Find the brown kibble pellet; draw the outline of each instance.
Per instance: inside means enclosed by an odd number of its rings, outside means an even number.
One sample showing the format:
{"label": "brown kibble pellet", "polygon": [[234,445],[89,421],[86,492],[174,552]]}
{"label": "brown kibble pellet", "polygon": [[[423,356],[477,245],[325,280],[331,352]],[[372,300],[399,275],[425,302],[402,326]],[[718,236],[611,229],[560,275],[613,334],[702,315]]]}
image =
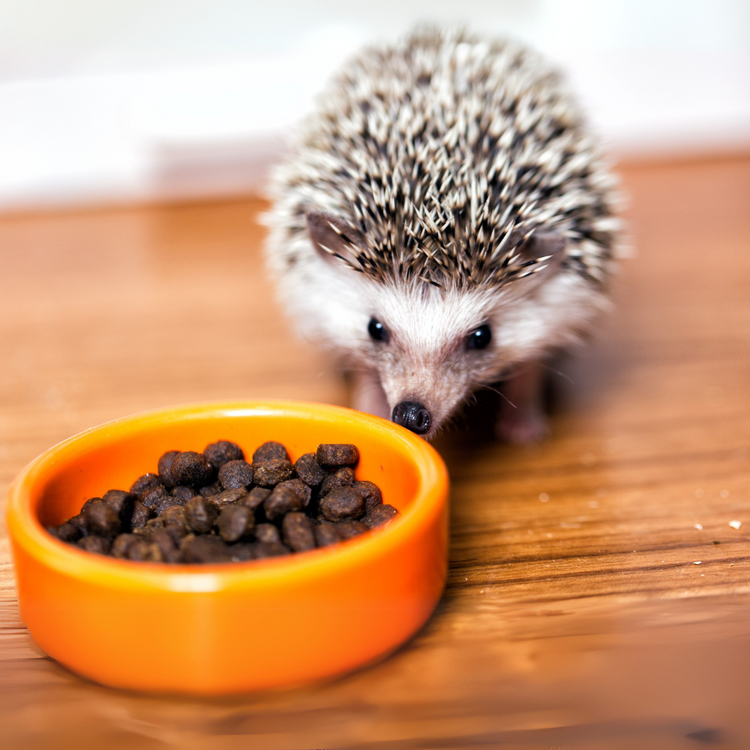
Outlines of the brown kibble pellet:
{"label": "brown kibble pellet", "polygon": [[187,537],[181,546],[182,559],[187,563],[218,563],[231,561],[231,550],[219,537],[211,535],[203,535],[201,536],[193,536]]}
{"label": "brown kibble pellet", "polygon": [[133,529],[133,532],[145,535],[149,533],[151,530],[165,527],[165,523],[163,518],[159,516],[147,520],[145,527],[141,529]]}
{"label": "brown kibble pellet", "polygon": [[284,541],[293,551],[300,552],[309,550],[315,548],[316,544],[313,523],[309,517],[303,513],[299,512],[290,512],[285,515],[282,521],[282,532]]}
{"label": "brown kibble pellet", "polygon": [[142,537],[140,537],[130,544],[127,549],[127,559],[142,562],[163,562],[163,556],[158,546]]}
{"label": "brown kibble pellet", "polygon": [[209,462],[217,471],[225,464],[230,461],[237,460],[244,460],[245,456],[243,450],[236,444],[232,442],[224,440],[220,440],[205,447],[203,454]]}
{"label": "brown kibble pellet", "polygon": [[357,490],[352,487],[341,487],[333,489],[328,495],[320,499],[319,509],[322,516],[327,520],[334,522],[340,521],[346,519],[351,519],[358,518],[362,513],[364,509],[364,502],[362,496]]}
{"label": "brown kibble pellet", "polygon": [[167,508],[174,507],[182,507],[182,503],[178,499],[171,495],[168,494],[161,497],[153,504],[152,508],[157,515],[161,515]]}
{"label": "brown kibble pellet", "polygon": [[114,490],[109,490],[102,496],[102,500],[115,510],[119,517],[123,527],[127,527],[130,523],[133,511],[134,504],[136,500],[136,496],[129,492],[122,490]]}
{"label": "brown kibble pellet", "polygon": [[122,525],[119,516],[115,510],[102,500],[98,500],[88,505],[83,512],[87,527],[90,534],[103,537],[110,539],[114,538],[121,531]]}
{"label": "brown kibble pellet", "polygon": [[289,457],[286,449],[284,445],[280,443],[272,441],[268,441],[257,448],[253,454],[252,459],[252,464],[260,463],[272,460],[284,460],[289,461]]}
{"label": "brown kibble pellet", "polygon": [[130,492],[138,497],[139,501],[144,493],[159,486],[163,486],[161,479],[156,474],[150,473],[146,473],[137,479],[130,488]]}
{"label": "brown kibble pellet", "polygon": [[315,540],[318,547],[327,547],[339,543],[342,539],[336,528],[336,526],[330,523],[324,522],[314,527]]}
{"label": "brown kibble pellet", "polygon": [[170,468],[172,478],[175,484],[198,488],[209,484],[215,476],[214,469],[203,454],[192,451],[179,452],[173,459]]}
{"label": "brown kibble pellet", "polygon": [[164,485],[168,488],[172,488],[177,484],[174,480],[171,473],[171,465],[173,460],[180,452],[176,450],[172,450],[163,454],[159,459],[157,464],[158,474]]}
{"label": "brown kibble pellet", "polygon": [[291,488],[282,486],[277,486],[265,501],[263,505],[267,520],[273,521],[281,517],[288,512],[297,511],[301,510],[303,506],[302,501],[297,493]]}
{"label": "brown kibble pellet", "polygon": [[221,510],[217,522],[217,527],[220,535],[223,540],[228,543],[236,542],[250,534],[254,526],[254,516],[251,509],[242,505],[228,505]]}
{"label": "brown kibble pellet", "polygon": [[132,529],[142,528],[146,526],[147,521],[153,516],[153,511],[139,501],[135,501],[130,523]]}
{"label": "brown kibble pellet", "polygon": [[251,543],[238,543],[230,546],[231,558],[232,562],[245,562],[254,559],[255,554],[254,549],[255,545]]}
{"label": "brown kibble pellet", "polygon": [[164,529],[167,533],[178,548],[184,538],[193,533],[190,531],[186,532],[183,528],[171,525],[166,527]]}
{"label": "brown kibble pellet", "polygon": [[100,536],[91,535],[80,539],[76,543],[78,547],[89,552],[91,552],[102,555],[108,555],[112,544],[110,539]]}
{"label": "brown kibble pellet", "polygon": [[259,559],[287,555],[292,551],[282,543],[275,543],[259,542],[254,545],[254,558]]}
{"label": "brown kibble pellet", "polygon": [[336,523],[336,529],[343,541],[365,533],[371,530],[364,523],[354,520],[347,520]]}
{"label": "brown kibble pellet", "polygon": [[332,490],[336,488],[353,486],[355,479],[354,471],[348,467],[343,467],[326,477],[320,487],[320,496],[322,497],[326,495]]}
{"label": "brown kibble pellet", "polygon": [[208,502],[209,502],[219,509],[227,505],[240,503],[246,496],[248,494],[246,489],[242,488],[225,490],[215,495],[212,495],[207,498]]}
{"label": "brown kibble pellet", "polygon": [[148,535],[148,540],[158,548],[163,560],[167,562],[176,562],[180,558],[179,541],[174,539],[168,528],[163,529],[156,529]]}
{"label": "brown kibble pellet", "polygon": [[170,494],[178,500],[180,504],[183,504],[189,500],[197,494],[192,488],[180,485],[179,485],[171,489]]}
{"label": "brown kibble pellet", "polygon": [[167,508],[161,513],[160,518],[163,521],[164,527],[172,527],[177,530],[182,535],[189,534],[190,528],[188,523],[184,506],[174,505]]}
{"label": "brown kibble pellet", "polygon": [[82,513],[78,513],[70,518],[67,523],[69,523],[79,530],[83,536],[87,536],[89,533],[87,525],[84,517]]}
{"label": "brown kibble pellet", "polygon": [[254,480],[257,485],[264,487],[274,487],[282,482],[292,478],[292,466],[291,462],[285,459],[271,459],[263,462],[253,463],[253,468]]}
{"label": "brown kibble pellet", "polygon": [[257,487],[252,489],[241,502],[255,512],[258,509],[270,495],[272,491],[271,489]]}
{"label": "brown kibble pellet", "polygon": [[85,516],[85,512],[89,507],[102,501],[102,498],[98,497],[94,497],[86,500],[79,512]]}
{"label": "brown kibble pellet", "polygon": [[114,541],[111,548],[111,554],[117,558],[127,558],[127,553],[130,545],[141,538],[140,536],[134,534],[126,533],[117,536]]}
{"label": "brown kibble pellet", "polygon": [[209,533],[213,527],[214,522],[218,514],[216,507],[205,498],[196,495],[183,505],[188,526],[196,533]]}
{"label": "brown kibble pellet", "polygon": [[253,483],[253,467],[244,460],[232,460],[223,464],[219,470],[218,475],[218,481],[224,490],[241,488],[246,489]]}
{"label": "brown kibble pellet", "polygon": [[277,485],[277,488],[284,487],[289,487],[297,494],[302,502],[302,507],[306,508],[310,503],[312,495],[312,491],[310,487],[300,479],[296,478],[295,479],[287,480]]}
{"label": "brown kibble pellet", "polygon": [[316,457],[319,464],[325,468],[337,468],[345,466],[353,467],[359,462],[359,452],[356,446],[351,444],[322,444],[317,447]]}
{"label": "brown kibble pellet", "polygon": [[255,528],[255,537],[258,542],[269,543],[275,543],[277,544],[281,542],[281,537],[278,529],[275,525],[268,523],[260,523]]}
{"label": "brown kibble pellet", "polygon": [[139,497],[140,502],[141,502],[148,507],[154,508],[165,498],[172,498],[165,487],[162,485],[158,485],[143,492]]}
{"label": "brown kibble pellet", "polygon": [[218,494],[223,491],[221,485],[217,482],[212,484],[202,487],[197,491],[200,495],[207,498],[214,495]]}
{"label": "brown kibble pellet", "polygon": [[73,543],[77,541],[81,536],[81,530],[69,522],[65,522],[56,527],[48,527],[47,531],[54,536],[64,542]]}
{"label": "brown kibble pellet", "polygon": [[320,465],[317,460],[315,453],[308,453],[301,456],[294,464],[294,471],[299,479],[300,479],[306,484],[311,487],[318,487],[329,474]]}
{"label": "brown kibble pellet", "polygon": [[362,522],[371,529],[379,527],[385,524],[398,514],[397,509],[389,504],[380,504],[365,514]]}
{"label": "brown kibble pellet", "polygon": [[364,480],[366,481],[355,481],[353,487],[361,493],[365,504],[365,512],[368,512],[381,505],[382,505],[382,494],[378,486],[372,482]]}

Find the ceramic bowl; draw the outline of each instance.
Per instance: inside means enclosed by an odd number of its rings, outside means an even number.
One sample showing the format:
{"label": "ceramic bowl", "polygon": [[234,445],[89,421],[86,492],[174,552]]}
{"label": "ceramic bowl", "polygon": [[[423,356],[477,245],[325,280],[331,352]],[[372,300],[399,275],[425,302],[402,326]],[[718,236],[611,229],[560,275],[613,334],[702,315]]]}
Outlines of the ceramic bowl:
{"label": "ceramic bowl", "polygon": [[[293,686],[337,675],[382,657],[403,643],[425,623],[442,595],[447,569],[447,471],[438,454],[420,438],[390,422],[348,409],[319,404],[263,401],[182,406],[129,417],[88,430],[53,447],[28,465],[10,487],[7,512],[22,618],[41,649],[67,667],[99,683],[126,689],[195,694],[221,694]],[[76,514],[86,499],[112,488],[128,488],[139,475],[156,469],[157,457],[171,449],[200,451],[220,438],[238,442],[249,456],[263,442],[275,440],[285,444],[292,460],[324,443],[355,443],[362,456],[355,475],[379,484],[385,500],[401,512],[388,526],[336,546],[284,557],[240,563],[185,565],[132,562],[96,555],[61,542],[44,530]]]}

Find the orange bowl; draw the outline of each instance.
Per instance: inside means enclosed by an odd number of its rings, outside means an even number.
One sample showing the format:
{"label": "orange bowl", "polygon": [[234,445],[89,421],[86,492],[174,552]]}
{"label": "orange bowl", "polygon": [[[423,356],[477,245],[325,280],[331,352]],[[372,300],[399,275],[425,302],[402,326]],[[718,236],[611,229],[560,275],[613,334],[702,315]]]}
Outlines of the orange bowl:
{"label": "orange bowl", "polygon": [[[88,430],[53,447],[28,465],[10,487],[7,517],[15,563],[22,618],[41,649],[70,669],[102,684],[128,689],[196,694],[219,694],[292,686],[336,675],[368,663],[399,646],[425,623],[441,596],[447,572],[447,471],[438,454],[420,438],[390,422],[347,409],[319,404],[264,401],[184,406],[132,416]],[[283,442],[293,460],[322,443],[354,442],[362,453],[356,476],[379,484],[385,501],[397,507],[401,514],[385,528],[336,546],[285,557],[242,563],[179,565],[133,562],[99,556],[60,542],[44,530],[76,514],[86,499],[112,488],[128,488],[139,475],[155,469],[158,456],[171,449],[200,451],[219,438],[235,441],[249,454],[267,439]]]}

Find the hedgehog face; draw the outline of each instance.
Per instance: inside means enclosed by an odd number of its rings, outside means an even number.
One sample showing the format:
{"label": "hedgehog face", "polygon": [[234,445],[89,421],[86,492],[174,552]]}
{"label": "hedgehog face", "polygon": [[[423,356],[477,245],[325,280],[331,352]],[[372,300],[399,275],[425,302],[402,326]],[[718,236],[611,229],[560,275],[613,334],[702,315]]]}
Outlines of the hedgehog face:
{"label": "hedgehog face", "polygon": [[404,295],[394,287],[374,287],[368,296],[372,313],[367,329],[370,340],[365,348],[367,365],[376,371],[389,406],[389,416],[398,423],[428,438],[434,434],[479,383],[493,379],[497,367],[495,350],[492,345],[492,325],[487,318],[493,302],[483,294],[446,294],[432,287],[412,288]]}
{"label": "hedgehog face", "polygon": [[350,317],[357,320],[361,333],[356,336],[352,356],[361,364],[376,372],[389,406],[389,417],[427,438],[432,437],[476,388],[495,382],[524,363],[539,358],[552,340],[562,346],[572,344],[571,325],[572,318],[591,315],[591,290],[574,274],[558,273],[525,296],[505,296],[496,289],[446,292],[427,286],[405,289],[371,284],[358,285],[357,302],[351,301]]}
{"label": "hedgehog face", "polygon": [[287,299],[310,336],[345,354],[353,368],[374,373],[387,403],[378,412],[430,439],[477,387],[493,383],[520,364],[540,357],[551,346],[568,346],[575,337],[575,331],[589,320],[592,309],[592,287],[576,273],[566,271],[557,261],[547,272],[499,286],[441,289],[423,282],[401,283],[392,279],[385,283],[355,269],[349,249],[355,232],[350,225],[326,215],[316,227],[317,214],[308,219],[310,239],[316,251],[305,265],[304,295],[294,294]]}

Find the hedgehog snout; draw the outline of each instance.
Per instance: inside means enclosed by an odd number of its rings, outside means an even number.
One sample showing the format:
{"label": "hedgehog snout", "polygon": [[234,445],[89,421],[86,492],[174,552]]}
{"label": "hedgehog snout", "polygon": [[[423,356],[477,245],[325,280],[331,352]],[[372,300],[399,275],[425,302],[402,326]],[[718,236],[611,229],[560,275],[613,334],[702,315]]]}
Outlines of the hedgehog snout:
{"label": "hedgehog snout", "polygon": [[467,391],[471,386],[470,373],[465,367],[455,372],[446,360],[439,357],[430,357],[420,362],[409,361],[404,357],[399,357],[388,366],[381,360],[378,375],[387,406],[386,414],[390,414],[392,421],[427,439],[432,438],[466,396]]}
{"label": "hedgehog snout", "polygon": [[412,401],[403,401],[395,406],[392,413],[392,421],[420,435],[427,433],[432,425],[432,415],[421,403]]}

